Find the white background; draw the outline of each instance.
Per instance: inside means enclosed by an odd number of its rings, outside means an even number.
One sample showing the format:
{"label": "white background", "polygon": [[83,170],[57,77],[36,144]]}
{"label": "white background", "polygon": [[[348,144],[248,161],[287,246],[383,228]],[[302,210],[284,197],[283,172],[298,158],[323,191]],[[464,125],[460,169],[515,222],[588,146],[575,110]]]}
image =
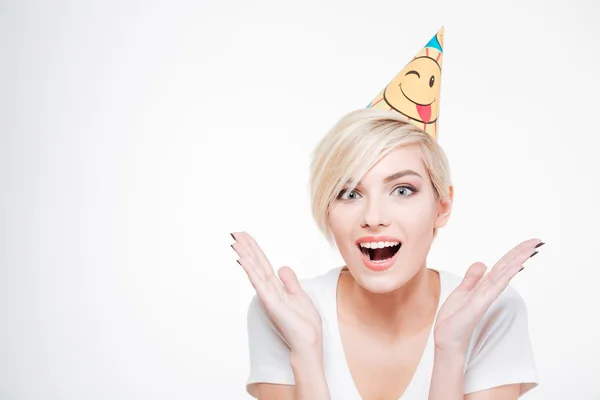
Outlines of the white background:
{"label": "white background", "polygon": [[311,219],[307,184],[310,153],[317,142],[343,114],[365,106],[442,26],[446,26],[439,138],[449,157],[457,195],[451,223],[441,231],[429,257],[429,265],[462,274],[473,261],[492,263],[521,240],[537,236],[547,243],[512,282],[528,304],[531,335],[542,384],[525,397],[530,400],[600,399],[599,286],[598,104],[600,60],[600,5],[596,0],[483,2],[477,1],[227,1],[171,2],[133,1],[95,2],[1,2],[0,13],[0,398],[4,400],[45,399],[244,399],[248,369],[245,309],[254,292],[230,247],[230,231],[245,230],[252,233],[276,266],[291,265],[303,279],[342,264],[338,253],[328,246]]}

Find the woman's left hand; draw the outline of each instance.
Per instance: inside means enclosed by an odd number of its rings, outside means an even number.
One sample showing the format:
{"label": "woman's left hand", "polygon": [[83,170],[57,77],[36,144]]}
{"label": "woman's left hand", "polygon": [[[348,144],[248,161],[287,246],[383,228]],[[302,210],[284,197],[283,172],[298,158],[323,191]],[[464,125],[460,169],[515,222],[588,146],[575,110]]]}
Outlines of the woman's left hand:
{"label": "woman's left hand", "polygon": [[434,329],[434,338],[436,350],[454,354],[464,355],[468,346],[475,328],[491,305],[507,287],[510,281],[523,267],[523,263],[538,252],[535,250],[544,244],[538,239],[530,239],[519,244],[500,259],[489,273],[485,274],[487,268],[484,264],[479,262],[471,265],[460,284],[449,296],[441,307],[437,317]]}

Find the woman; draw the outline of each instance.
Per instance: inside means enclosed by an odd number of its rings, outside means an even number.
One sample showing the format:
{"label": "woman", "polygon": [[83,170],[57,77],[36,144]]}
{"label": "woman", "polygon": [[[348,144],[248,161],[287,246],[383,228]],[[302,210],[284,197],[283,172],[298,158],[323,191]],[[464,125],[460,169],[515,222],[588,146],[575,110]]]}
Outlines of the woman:
{"label": "woman", "polygon": [[488,273],[482,263],[473,263],[462,280],[450,273],[427,267],[426,258],[438,229],[446,225],[451,213],[453,193],[446,156],[434,137],[398,113],[369,108],[351,113],[341,119],[316,148],[311,169],[311,189],[313,216],[326,237],[334,240],[346,265],[300,283],[291,268],[283,267],[276,274],[266,257],[251,236],[244,232],[232,232],[240,263],[257,293],[249,306],[248,321],[251,367],[247,388],[249,394],[261,400],[289,399],[300,400],[416,399],[445,400],[514,400],[538,384],[528,333],[526,309],[522,299],[508,284],[543,243],[538,239],[530,239],[519,244],[498,261]]}

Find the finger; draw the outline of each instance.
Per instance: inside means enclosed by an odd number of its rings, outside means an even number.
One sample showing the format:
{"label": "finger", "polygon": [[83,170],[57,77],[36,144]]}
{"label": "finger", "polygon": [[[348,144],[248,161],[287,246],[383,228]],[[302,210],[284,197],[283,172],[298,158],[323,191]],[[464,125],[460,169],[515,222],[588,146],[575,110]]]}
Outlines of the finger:
{"label": "finger", "polygon": [[[532,255],[536,254],[536,244],[528,243],[520,247],[520,251],[515,253],[511,259],[505,261],[505,264],[493,268],[490,272],[490,279],[493,284],[499,285],[498,290],[503,290],[508,285],[510,281],[521,269],[523,265]],[[538,243],[542,243],[539,240]]]}
{"label": "finger", "polygon": [[533,255],[538,252],[534,250],[532,254],[532,250],[527,248],[522,251],[518,254],[506,265],[504,269],[498,272],[498,276],[494,277],[496,282],[502,286],[502,287],[506,287],[515,275],[523,268],[523,264],[530,259]]}
{"label": "finger", "polygon": [[280,278],[288,293],[294,295],[304,292],[298,280],[296,275],[292,269],[288,267],[283,267],[278,270],[279,279]]}
{"label": "finger", "polygon": [[231,246],[241,259],[241,257],[250,258],[254,258],[252,254],[242,241],[231,244]]}
{"label": "finger", "polygon": [[[286,289],[275,273],[273,271],[272,267],[252,237],[245,232],[237,232],[231,235],[238,241],[232,246],[242,257],[240,260],[244,259],[252,267],[255,274],[260,280],[253,284],[259,295],[264,301],[275,301],[275,299],[281,299]],[[251,249],[254,247],[259,250],[263,258],[262,260],[257,257],[257,251]]]}
{"label": "finger", "polygon": [[256,292],[265,305],[268,310],[270,308],[269,304],[273,304],[282,300],[286,289],[279,279],[275,275],[274,279],[269,279],[265,280],[253,263],[247,258],[241,258],[238,262],[243,268]]}
{"label": "finger", "polygon": [[475,288],[474,292],[476,300],[480,307],[487,309],[500,295],[507,287],[512,279],[519,271],[523,263],[531,257],[531,250],[529,247],[521,248],[521,253],[514,254],[513,258],[506,264],[499,268],[495,266],[486,276],[481,279],[479,285]]}
{"label": "finger", "polygon": [[256,258],[253,252],[251,251],[247,236],[242,232],[236,232],[231,234],[233,235],[237,242],[230,246],[239,254],[240,258],[244,258],[250,263],[251,263],[256,272],[261,278],[263,281],[267,281],[268,277],[260,263]]}
{"label": "finger", "polygon": [[256,263],[253,256],[249,251],[246,246],[244,246],[242,242],[237,242],[231,245],[231,246],[238,255],[240,260],[241,259],[245,259],[245,260],[253,265],[253,268]]}
{"label": "finger", "polygon": [[[493,267],[487,276],[481,280],[481,285],[480,292],[484,293],[488,301],[492,297],[492,301],[506,288],[512,278],[521,268],[522,263],[528,259],[535,251],[535,249],[544,244],[538,239],[530,239],[520,243],[503,256]],[[520,266],[516,270],[516,266]],[[479,295],[484,296],[480,293]]]}
{"label": "finger", "polygon": [[243,269],[246,273],[252,285],[256,291],[259,295],[265,291],[265,282],[263,278],[259,275],[254,267],[250,261],[246,258],[240,258],[237,262],[241,265]]}
{"label": "finger", "polygon": [[253,256],[246,245],[244,245],[244,240],[237,241],[238,237],[235,233],[230,234],[236,239],[235,243],[230,246],[235,250],[239,257],[237,261],[244,269],[248,276],[254,288],[256,289],[258,285],[266,285],[266,276],[262,273],[261,269],[256,267],[257,262],[255,261]]}
{"label": "finger", "polygon": [[482,262],[478,262],[471,265],[467,271],[462,281],[459,285],[457,289],[465,291],[470,291],[474,288],[484,275],[487,269],[487,267]]}
{"label": "finger", "polygon": [[258,245],[252,236],[245,232],[241,232],[237,236],[242,238],[251,256],[258,273],[263,277],[266,285],[270,285],[273,292],[278,294],[281,298],[285,289],[277,275],[275,273],[271,264],[262,250]]}
{"label": "finger", "polygon": [[263,269],[264,272],[267,277],[270,278],[275,274],[272,266],[268,259],[262,250],[258,245],[252,236],[244,232],[243,234],[247,241],[248,245],[250,251]]}
{"label": "finger", "polygon": [[532,254],[535,250],[536,246],[538,246],[542,243],[540,239],[530,239],[520,243],[503,256],[494,266],[490,272],[497,268],[503,270],[510,263],[523,251],[529,251],[529,254]]}

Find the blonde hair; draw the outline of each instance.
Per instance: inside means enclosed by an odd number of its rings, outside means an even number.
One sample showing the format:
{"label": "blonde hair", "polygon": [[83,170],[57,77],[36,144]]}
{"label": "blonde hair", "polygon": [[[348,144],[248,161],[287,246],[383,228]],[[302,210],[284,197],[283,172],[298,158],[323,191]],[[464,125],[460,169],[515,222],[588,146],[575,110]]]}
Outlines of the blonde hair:
{"label": "blonde hair", "polygon": [[349,183],[349,190],[353,190],[358,183],[373,166],[395,148],[402,146],[415,145],[421,156],[432,184],[436,200],[449,198],[450,194],[451,179],[447,158],[443,150],[434,138],[409,121],[406,117],[394,112],[368,108],[352,112],[343,117],[318,144],[313,152],[310,170],[310,186],[312,214],[321,232],[331,241],[332,237],[328,216],[329,208],[345,185]]}

